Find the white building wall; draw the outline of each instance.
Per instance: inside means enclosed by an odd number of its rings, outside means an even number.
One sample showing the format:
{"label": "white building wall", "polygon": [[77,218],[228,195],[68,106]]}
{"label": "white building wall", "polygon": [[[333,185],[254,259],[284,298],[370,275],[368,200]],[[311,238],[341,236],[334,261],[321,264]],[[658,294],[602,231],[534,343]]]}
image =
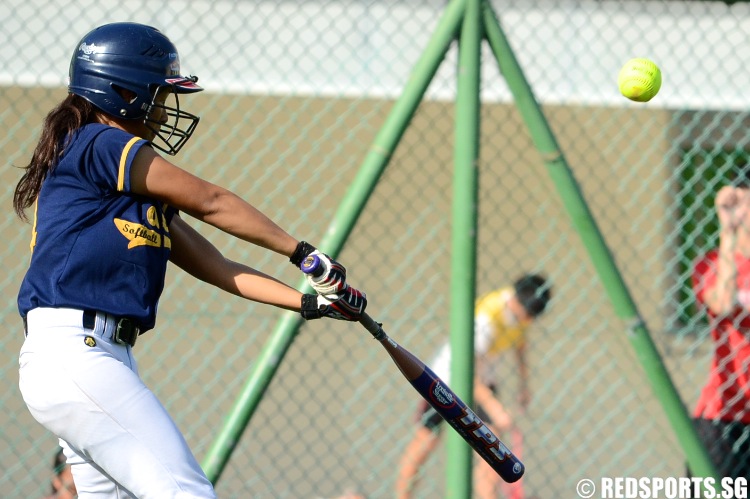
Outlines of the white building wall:
{"label": "white building wall", "polygon": [[[49,2],[45,0],[3,0],[0,30],[7,40],[0,47],[0,85],[65,85],[70,54],[80,37],[91,28],[104,22],[130,20],[151,24],[163,30],[179,47],[185,72],[198,75],[207,90],[246,93],[284,93],[344,96],[397,97],[447,3],[435,0],[367,1],[358,0],[322,1],[210,1],[202,0]],[[651,57],[662,67],[664,81],[661,94],[649,106],[745,109],[750,102],[750,8],[746,3],[728,6],[721,2],[635,1],[493,1],[496,11],[539,100],[546,103],[568,103],[630,105],[617,93],[616,78],[620,65],[633,56]],[[486,46],[484,50],[484,100],[509,100],[510,95]],[[429,91],[428,98],[451,99],[454,95],[455,44]]]}

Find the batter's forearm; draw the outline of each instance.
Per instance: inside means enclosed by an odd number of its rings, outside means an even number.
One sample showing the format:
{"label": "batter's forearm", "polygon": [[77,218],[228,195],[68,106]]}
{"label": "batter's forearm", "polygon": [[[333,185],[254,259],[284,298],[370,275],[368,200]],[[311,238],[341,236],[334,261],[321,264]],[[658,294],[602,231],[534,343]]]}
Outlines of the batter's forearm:
{"label": "batter's forearm", "polygon": [[254,301],[273,305],[290,310],[299,310],[301,306],[301,293],[276,279],[240,263],[225,258],[216,247],[179,217],[174,217],[169,227],[172,238],[172,250],[170,256],[172,262],[196,278],[235,295]]}
{"label": "batter's forearm", "polygon": [[301,306],[301,293],[275,278],[243,264],[223,258],[219,265],[211,265],[211,271],[202,276],[203,280],[239,297],[252,301],[271,305],[290,310],[299,311]]}
{"label": "batter's forearm", "polygon": [[297,245],[298,241],[259,210],[228,190],[220,190],[209,203],[204,214],[196,217],[200,220],[216,227],[221,230],[246,241],[288,257],[292,255]]}
{"label": "batter's forearm", "polygon": [[229,291],[239,296],[252,301],[272,305],[289,310],[300,311],[302,294],[298,291],[281,282],[276,279],[262,273],[245,268],[243,269],[237,268],[242,271],[236,274],[233,280],[234,286]]}

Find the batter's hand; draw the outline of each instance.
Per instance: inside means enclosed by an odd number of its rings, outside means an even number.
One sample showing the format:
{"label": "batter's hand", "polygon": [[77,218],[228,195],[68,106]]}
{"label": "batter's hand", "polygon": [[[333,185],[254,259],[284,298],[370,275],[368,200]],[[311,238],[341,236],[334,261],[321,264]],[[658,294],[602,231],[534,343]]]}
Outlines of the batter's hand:
{"label": "batter's hand", "polygon": [[291,263],[300,268],[307,259],[313,257],[317,257],[322,272],[315,272],[319,275],[306,274],[308,282],[318,295],[327,295],[338,294],[344,291],[346,287],[346,270],[344,266],[327,255],[319,251],[312,245],[304,241],[300,241],[290,259]]}
{"label": "batter's hand", "polygon": [[302,296],[301,308],[300,312],[303,318],[307,320],[316,319],[323,317],[349,321],[358,321],[362,316],[366,308],[367,302],[365,293],[361,292],[350,286],[346,285],[343,291],[338,294],[332,294],[324,296],[320,295],[306,294]]}

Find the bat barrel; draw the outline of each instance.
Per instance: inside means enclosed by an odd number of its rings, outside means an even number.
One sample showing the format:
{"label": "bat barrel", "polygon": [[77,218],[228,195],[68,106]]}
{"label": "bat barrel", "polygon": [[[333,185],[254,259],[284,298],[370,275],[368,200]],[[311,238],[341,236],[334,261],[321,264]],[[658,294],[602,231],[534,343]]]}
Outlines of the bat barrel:
{"label": "bat barrel", "polygon": [[424,371],[419,377],[410,382],[443,418],[506,482],[511,483],[520,479],[525,471],[525,467],[521,461],[465,403],[426,365]]}
{"label": "bat barrel", "polygon": [[418,358],[387,336],[381,343],[404,375],[422,396],[440,415],[506,482],[511,483],[520,479],[525,471],[525,466],[476,414],[455,394],[449,386]]}

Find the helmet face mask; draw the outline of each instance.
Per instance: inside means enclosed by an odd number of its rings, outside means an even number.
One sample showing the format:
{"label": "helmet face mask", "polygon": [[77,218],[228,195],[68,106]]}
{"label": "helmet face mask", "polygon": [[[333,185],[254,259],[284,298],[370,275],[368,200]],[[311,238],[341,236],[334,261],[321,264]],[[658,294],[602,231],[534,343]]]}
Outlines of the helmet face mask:
{"label": "helmet face mask", "polygon": [[[152,100],[146,111],[144,122],[146,126],[154,135],[151,141],[152,146],[170,155],[174,155],[183,147],[194,131],[199,121],[199,117],[180,109],[179,94],[168,87],[162,87],[155,92]],[[165,99],[159,99],[160,94],[165,90],[169,91]],[[174,105],[168,105],[168,100],[174,100]]]}
{"label": "helmet face mask", "polygon": [[[153,146],[169,154],[176,154],[191,136],[199,120],[197,116],[180,110],[177,94],[192,93],[203,90],[196,83],[198,77],[180,75],[179,54],[170,40],[155,28],[135,23],[113,23],[98,27],[83,37],[71,58],[69,92],[85,98],[103,112],[119,119],[140,120],[154,133],[161,143],[152,143]],[[158,103],[157,96],[166,91],[175,96],[175,106]],[[149,116],[163,113],[168,119],[164,123],[151,120]]]}

